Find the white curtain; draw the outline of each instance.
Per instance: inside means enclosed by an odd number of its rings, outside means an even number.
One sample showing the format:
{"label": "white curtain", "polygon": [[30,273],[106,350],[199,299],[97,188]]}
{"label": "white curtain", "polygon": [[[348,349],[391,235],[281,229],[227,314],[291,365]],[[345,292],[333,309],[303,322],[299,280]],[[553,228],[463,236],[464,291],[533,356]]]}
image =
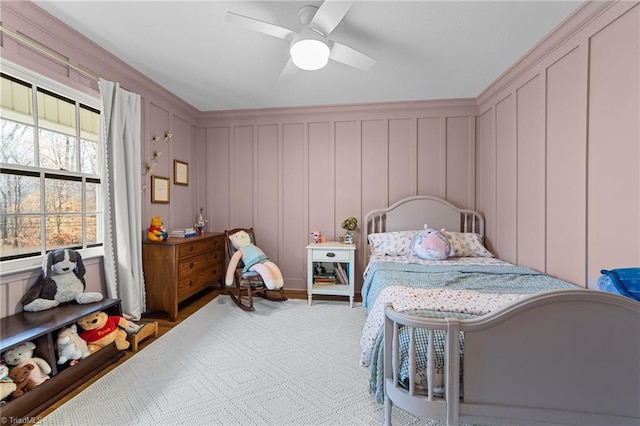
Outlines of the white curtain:
{"label": "white curtain", "polygon": [[122,300],[122,311],[138,320],[145,309],[145,296],[142,266],[141,197],[141,103],[140,96],[120,88],[119,84],[101,79],[99,83],[102,100],[101,118],[104,132],[105,161],[102,174],[105,228],[105,251],[104,264],[108,297]]}

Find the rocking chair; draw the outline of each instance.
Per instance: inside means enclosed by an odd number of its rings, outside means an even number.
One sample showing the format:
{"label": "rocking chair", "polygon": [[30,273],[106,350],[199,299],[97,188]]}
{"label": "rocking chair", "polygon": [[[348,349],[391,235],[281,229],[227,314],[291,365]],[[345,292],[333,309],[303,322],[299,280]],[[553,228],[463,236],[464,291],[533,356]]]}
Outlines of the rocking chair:
{"label": "rocking chair", "polygon": [[[232,287],[228,289],[228,294],[237,305],[242,309],[248,311],[255,311],[253,303],[253,296],[257,295],[268,300],[275,301],[286,301],[287,299],[284,292],[284,288],[269,290],[258,272],[252,271],[243,272],[244,264],[240,259],[234,273],[234,282]],[[248,233],[253,244],[256,244],[253,228],[235,228],[230,230],[225,230],[225,242],[229,259],[237,252],[235,248],[228,237],[240,231],[244,231]]]}

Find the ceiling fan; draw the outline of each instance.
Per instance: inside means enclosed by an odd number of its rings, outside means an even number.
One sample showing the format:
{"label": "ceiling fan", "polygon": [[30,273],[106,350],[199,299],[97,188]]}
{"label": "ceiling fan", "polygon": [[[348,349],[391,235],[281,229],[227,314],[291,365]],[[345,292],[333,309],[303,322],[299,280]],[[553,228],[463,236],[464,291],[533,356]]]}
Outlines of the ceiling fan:
{"label": "ceiling fan", "polygon": [[252,30],[260,32],[271,36],[290,41],[290,58],[279,79],[286,78],[298,69],[309,70],[315,70],[323,68],[330,59],[365,71],[370,69],[376,62],[376,60],[344,44],[329,39],[327,38],[342,20],[353,4],[353,1],[336,1],[326,0],[318,7],[310,5],[303,6],[298,12],[298,17],[303,28],[298,32],[280,26],[228,11],[226,17],[227,22],[238,24]]}

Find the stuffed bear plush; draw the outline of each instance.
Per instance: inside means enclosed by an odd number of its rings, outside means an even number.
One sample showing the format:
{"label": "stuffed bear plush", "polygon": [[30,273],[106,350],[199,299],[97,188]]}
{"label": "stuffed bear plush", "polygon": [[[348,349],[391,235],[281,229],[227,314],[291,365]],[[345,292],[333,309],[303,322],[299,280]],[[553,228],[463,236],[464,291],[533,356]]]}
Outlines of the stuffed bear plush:
{"label": "stuffed bear plush", "polygon": [[8,376],[9,372],[9,368],[4,364],[0,364],[0,404],[4,404],[5,399],[7,399],[17,388],[17,386],[13,380]]}
{"label": "stuffed bear plush", "polygon": [[439,231],[424,225],[425,229],[416,236],[414,240],[414,254],[419,258],[425,260],[443,260],[447,258],[451,251],[451,245],[447,238],[444,235],[444,229]]}
{"label": "stuffed bear plush", "polygon": [[86,341],[81,338],[78,334],[76,325],[72,324],[71,326],[63,328],[59,333],[56,340],[58,357],[57,364],[61,365],[71,360],[73,364],[74,360],[84,359],[91,354]]}
{"label": "stuffed bear plush", "polygon": [[51,368],[49,364],[43,359],[38,357],[34,357],[33,354],[36,347],[33,342],[26,342],[5,352],[3,356],[4,360],[9,367],[21,367],[28,364],[34,366],[31,370],[30,379],[37,385],[39,385],[50,378]]}
{"label": "stuffed bear plush", "polygon": [[13,381],[16,385],[16,390],[13,391],[11,395],[13,399],[14,398],[21,396],[27,391],[34,389],[38,385],[31,379],[30,375],[34,369],[34,364],[27,364],[25,365],[11,368],[9,372],[9,376]]}
{"label": "stuffed bear plush", "polygon": [[84,330],[80,333],[80,337],[87,342],[89,350],[92,353],[114,342],[118,350],[126,350],[130,345],[124,328],[129,327],[129,322],[124,318],[120,316],[110,316],[101,310],[81,318],[76,322]]}
{"label": "stuffed bear plush", "polygon": [[264,252],[252,243],[250,235],[246,232],[241,230],[229,236],[230,242],[237,251],[234,253],[229,262],[225,280],[226,285],[229,286],[233,284],[235,270],[240,260],[245,264],[243,272],[254,271],[259,273],[263,280],[267,288],[271,290],[283,287],[284,281],[281,272],[276,264],[270,261]]}
{"label": "stuffed bear plush", "polygon": [[147,239],[150,241],[163,241],[167,239],[168,235],[167,231],[163,225],[162,218],[155,216],[151,218],[151,223],[147,231]]}
{"label": "stuffed bear plush", "polygon": [[85,292],[85,284],[84,275],[86,271],[80,253],[74,250],[66,249],[50,251],[44,259],[42,269],[43,273],[34,284],[21,299],[23,310],[31,312],[42,311],[55,307],[60,304],[74,301],[80,304],[87,304],[103,300],[103,294],[96,292]]}

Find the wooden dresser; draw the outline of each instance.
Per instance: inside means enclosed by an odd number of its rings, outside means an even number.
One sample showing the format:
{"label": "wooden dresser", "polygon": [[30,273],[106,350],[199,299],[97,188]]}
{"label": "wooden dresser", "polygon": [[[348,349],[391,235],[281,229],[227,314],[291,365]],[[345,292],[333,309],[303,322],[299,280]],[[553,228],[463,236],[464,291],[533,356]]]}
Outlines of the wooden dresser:
{"label": "wooden dresser", "polygon": [[168,313],[171,321],[176,321],[178,312],[178,303],[199,292],[208,286],[218,283],[224,288],[225,262],[225,256],[224,252],[225,242],[223,233],[206,233],[201,236],[186,238],[169,238],[162,242],[145,241],[143,245],[143,265],[145,281],[147,311],[162,311]]}

